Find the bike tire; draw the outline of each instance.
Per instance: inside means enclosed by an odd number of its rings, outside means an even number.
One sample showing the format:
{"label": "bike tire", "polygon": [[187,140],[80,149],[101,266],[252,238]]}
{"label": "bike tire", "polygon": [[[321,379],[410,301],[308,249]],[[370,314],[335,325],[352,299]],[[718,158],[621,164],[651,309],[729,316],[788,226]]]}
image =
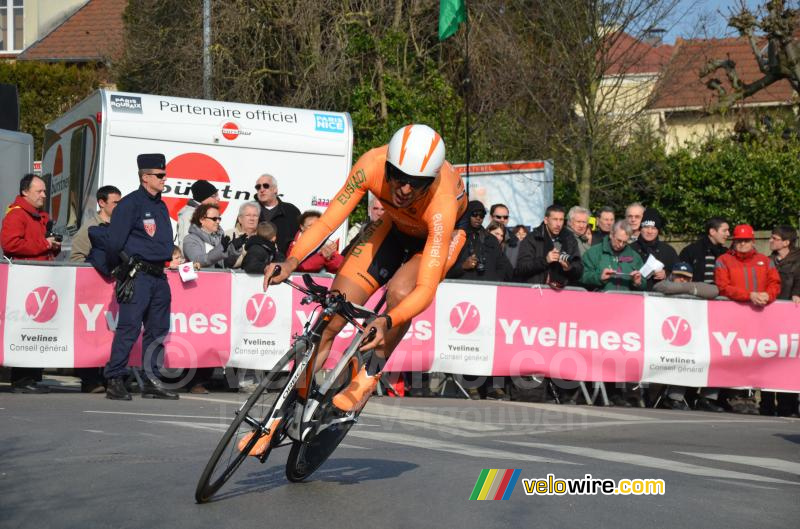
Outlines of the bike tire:
{"label": "bike tire", "polygon": [[[304,441],[293,441],[287,460],[285,473],[288,480],[292,482],[302,482],[310,476],[323,465],[342,441],[353,425],[354,421],[335,424],[319,432],[311,432]],[[351,370],[347,369],[342,381],[333,385],[321,400],[319,408],[315,412],[311,420],[319,420],[323,422],[329,418],[341,416],[341,412],[332,403],[333,396],[349,384],[352,374]],[[362,410],[358,410],[354,417],[356,419]]]}
{"label": "bike tire", "polygon": [[[267,392],[268,386],[281,374],[283,369],[295,356],[295,349],[290,349],[276,364],[268,375],[264,377],[242,407],[238,411],[233,421],[227,429],[218,443],[200,477],[195,493],[196,503],[206,503],[225,484],[248,456],[249,452],[258,440],[259,436],[253,434],[243,450],[238,449],[239,440],[256,430],[245,422],[246,429],[242,424],[254,408],[258,407],[259,423],[263,426],[273,413],[278,397],[285,388],[284,384],[278,392]],[[274,446],[280,443],[285,437],[286,419],[280,426],[281,431],[278,435],[274,435],[261,460],[265,461]],[[288,398],[284,403],[284,411],[294,403],[294,398]],[[224,468],[219,474],[215,474],[221,461],[227,454],[227,458],[223,464]],[[291,377],[287,377],[287,385]],[[285,418],[289,414],[284,412]]]}

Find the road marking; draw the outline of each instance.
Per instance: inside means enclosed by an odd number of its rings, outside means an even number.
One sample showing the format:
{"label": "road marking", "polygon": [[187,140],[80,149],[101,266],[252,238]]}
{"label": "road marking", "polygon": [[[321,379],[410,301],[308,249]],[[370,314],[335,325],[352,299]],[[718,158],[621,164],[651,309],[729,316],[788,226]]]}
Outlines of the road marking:
{"label": "road marking", "polygon": [[451,440],[440,440],[395,433],[373,432],[354,430],[350,431],[349,436],[416,448],[420,448],[478,458],[485,460],[490,459],[507,459],[517,461],[524,461],[544,463],[554,463],[572,465],[581,464],[561,460],[515,452],[494,449],[456,443]]}
{"label": "road marking", "polygon": [[250,394],[245,394],[241,400],[232,400],[209,397],[185,396],[181,396],[181,400],[198,401],[202,401],[234,405],[239,406],[249,398]]}
{"label": "road marking", "polygon": [[646,421],[651,422],[657,419],[650,417],[643,417],[636,415],[632,415],[615,412],[605,411],[606,408],[589,406],[573,406],[557,404],[532,403],[508,401],[504,401],[504,405],[527,407],[545,410],[560,414],[567,414],[580,415],[586,417],[601,417],[620,420],[628,422]]}
{"label": "road marking", "polygon": [[226,417],[216,416],[184,415],[151,413],[131,412],[106,411],[89,410],[85,410],[84,413],[103,414],[136,416],[159,417],[182,418],[214,419],[220,419]]}
{"label": "road marking", "polygon": [[[183,421],[150,420],[149,420],[141,419],[138,421],[150,424],[162,424],[189,428],[194,429],[218,432],[226,431],[228,424],[219,425],[214,423],[199,423]],[[338,448],[344,448],[358,450],[370,450],[372,448],[353,445],[345,443],[341,443]]]}
{"label": "road marking", "polygon": [[719,479],[710,480],[728,485],[734,485],[740,487],[753,489],[766,490],[780,490],[779,487],[775,487],[763,485],[759,485],[752,483],[740,481],[735,481]]}
{"label": "road marking", "polygon": [[714,478],[736,479],[772,483],[777,483],[795,485],[800,485],[800,483],[772,478],[751,474],[689,464],[683,462],[623,452],[618,452],[573,446],[555,445],[539,443],[511,441],[500,441],[505,443],[547,450],[590,458],[639,466]]}
{"label": "road marking", "polygon": [[690,452],[675,452],[677,453],[707,459],[724,462],[761,467],[761,468],[800,475],[800,463],[783,460],[775,458],[745,456],[730,454],[700,453]]}
{"label": "road marking", "polygon": [[201,430],[208,430],[218,432],[222,432],[226,430],[229,425],[227,424],[204,423],[181,421],[151,420],[140,419],[139,422],[143,422],[149,424],[162,424],[189,428]]}

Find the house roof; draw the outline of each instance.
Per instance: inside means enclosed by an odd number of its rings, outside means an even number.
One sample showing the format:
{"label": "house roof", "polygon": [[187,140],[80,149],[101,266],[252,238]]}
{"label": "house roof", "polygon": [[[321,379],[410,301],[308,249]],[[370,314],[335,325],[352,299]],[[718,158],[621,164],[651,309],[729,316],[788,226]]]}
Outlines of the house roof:
{"label": "house roof", "polygon": [[90,0],[61,24],[17,56],[19,60],[61,61],[84,62],[114,60],[121,56],[123,49],[123,25],[122,14],[127,5],[127,0]]}
{"label": "house roof", "polygon": [[617,32],[609,36],[612,42],[607,55],[608,66],[605,71],[605,75],[611,75],[659,74],[668,63],[673,51],[673,46],[665,44],[654,45],[635,38],[624,32]]}
{"label": "house roof", "polygon": [[[718,70],[701,79],[699,73],[709,60],[722,60],[730,58],[736,65],[736,71],[743,82],[750,83],[762,77],[749,42],[743,38],[727,38],[723,39],[707,39],[677,40],[672,57],[655,89],[653,102],[648,106],[652,109],[706,109],[717,99],[717,92],[706,88],[708,79],[717,78],[730,93],[731,87],[724,70]],[[747,98],[739,104],[744,106],[770,104],[787,104],[792,101],[795,93],[788,81],[781,80]],[[761,41],[758,46],[764,47],[767,41]]]}

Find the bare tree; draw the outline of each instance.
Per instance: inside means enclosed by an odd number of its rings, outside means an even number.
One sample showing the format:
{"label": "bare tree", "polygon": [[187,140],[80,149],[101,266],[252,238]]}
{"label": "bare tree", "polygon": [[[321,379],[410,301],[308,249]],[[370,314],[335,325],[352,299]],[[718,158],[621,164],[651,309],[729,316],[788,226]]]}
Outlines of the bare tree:
{"label": "bare tree", "polygon": [[[708,88],[716,92],[717,98],[710,111],[725,112],[738,102],[781,80],[785,80],[790,83],[795,92],[800,93],[800,41],[797,34],[800,29],[800,10],[788,8],[786,0],[770,0],[754,13],[742,2],[736,12],[732,12],[727,25],[737,30],[740,36],[748,41],[762,77],[750,82],[744,82],[738,74],[735,61],[729,58],[710,60],[700,72],[700,77],[703,78],[719,70],[723,70],[729,84],[727,88],[720,78],[711,78],[706,84]],[[757,30],[763,32],[763,36],[756,35]]]}
{"label": "bare tree", "polygon": [[[678,0],[598,0],[522,1],[506,1],[491,13],[499,26],[506,25],[506,34],[514,34],[514,24],[525,26],[535,42],[527,46],[517,46],[517,60],[502,66],[514,72],[524,83],[516,84],[524,95],[525,104],[534,107],[526,114],[540,121],[537,128],[551,153],[569,167],[568,173],[578,189],[580,205],[589,206],[598,175],[598,156],[603,147],[625,143],[637,123],[641,123],[661,71],[660,64],[648,65],[648,61],[662,59],[666,64],[668,52],[660,57],[651,42],[655,29],[668,24]],[[512,8],[523,17],[505,17]]]}

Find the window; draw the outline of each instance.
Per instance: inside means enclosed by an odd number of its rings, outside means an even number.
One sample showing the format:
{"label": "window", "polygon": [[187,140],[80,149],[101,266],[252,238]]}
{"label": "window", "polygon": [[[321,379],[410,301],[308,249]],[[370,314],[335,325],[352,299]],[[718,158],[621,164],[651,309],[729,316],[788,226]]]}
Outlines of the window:
{"label": "window", "polygon": [[0,53],[5,52],[20,52],[23,48],[23,0],[0,0]]}

